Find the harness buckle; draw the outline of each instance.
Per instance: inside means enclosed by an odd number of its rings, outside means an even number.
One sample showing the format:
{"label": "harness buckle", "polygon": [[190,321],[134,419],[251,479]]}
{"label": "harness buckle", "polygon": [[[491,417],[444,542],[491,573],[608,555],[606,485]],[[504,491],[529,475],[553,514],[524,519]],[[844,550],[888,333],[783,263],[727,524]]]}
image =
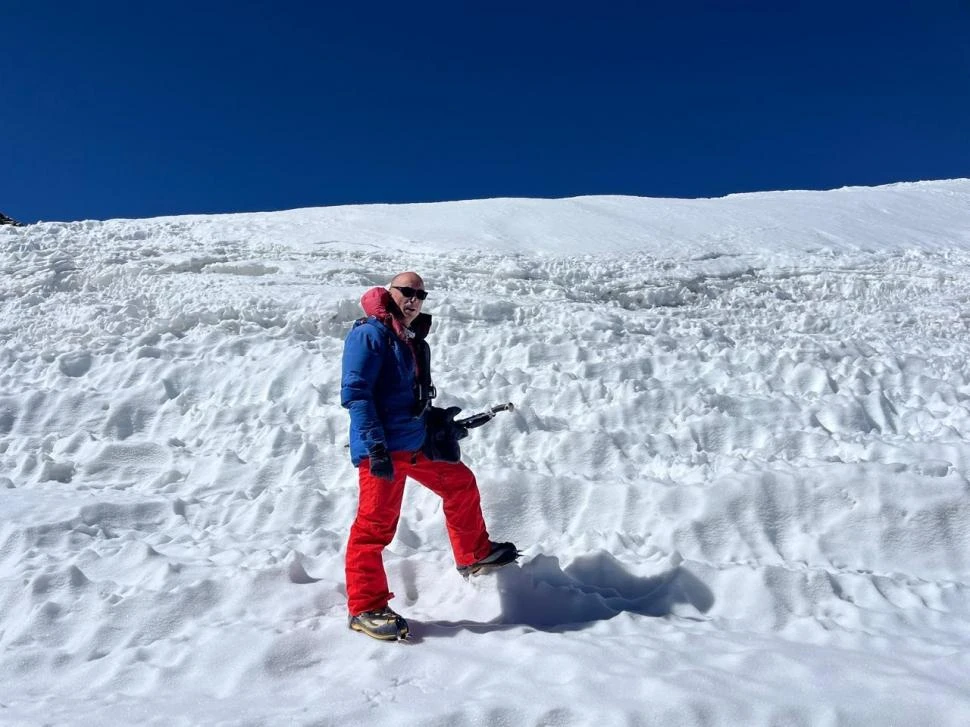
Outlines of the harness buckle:
{"label": "harness buckle", "polygon": [[420,418],[427,410],[430,406],[432,401],[437,395],[437,391],[433,384],[426,386],[418,382],[415,386],[415,392],[417,400],[415,408],[415,418]]}

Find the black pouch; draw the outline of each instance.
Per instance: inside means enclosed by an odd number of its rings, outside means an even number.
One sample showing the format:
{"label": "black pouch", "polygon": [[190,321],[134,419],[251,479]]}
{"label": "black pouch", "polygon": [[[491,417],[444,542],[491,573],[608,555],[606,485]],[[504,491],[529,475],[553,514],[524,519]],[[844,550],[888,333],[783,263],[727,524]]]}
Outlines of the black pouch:
{"label": "black pouch", "polygon": [[469,430],[454,422],[455,416],[461,411],[461,407],[451,407],[444,409],[432,406],[428,408],[425,420],[426,430],[425,440],[421,450],[429,460],[456,463],[460,461],[461,455],[459,441],[467,436]]}

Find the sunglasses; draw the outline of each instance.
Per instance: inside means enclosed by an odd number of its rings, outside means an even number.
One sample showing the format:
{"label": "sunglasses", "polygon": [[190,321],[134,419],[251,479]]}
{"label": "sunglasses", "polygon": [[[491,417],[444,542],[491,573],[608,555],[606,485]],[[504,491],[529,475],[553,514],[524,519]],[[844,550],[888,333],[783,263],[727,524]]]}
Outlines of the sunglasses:
{"label": "sunglasses", "polygon": [[404,297],[409,299],[414,298],[423,301],[427,298],[428,292],[422,289],[418,289],[407,286],[390,286],[399,291]]}

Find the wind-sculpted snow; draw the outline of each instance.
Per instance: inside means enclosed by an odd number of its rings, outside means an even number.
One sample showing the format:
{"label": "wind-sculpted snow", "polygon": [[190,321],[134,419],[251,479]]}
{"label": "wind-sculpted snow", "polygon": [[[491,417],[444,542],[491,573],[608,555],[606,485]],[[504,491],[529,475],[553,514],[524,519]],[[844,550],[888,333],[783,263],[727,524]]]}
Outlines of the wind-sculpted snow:
{"label": "wind-sculpted snow", "polygon": [[[967,211],[919,217],[931,202],[968,194],[966,181],[820,194],[790,193],[690,202],[715,221],[683,217],[683,201],[603,199],[296,211],[279,214],[33,225],[0,234],[0,724],[773,725],[962,725],[970,721],[970,270]],[[466,583],[454,571],[438,499],[418,486],[409,487],[396,539],[385,556],[397,607],[412,623],[407,646],[375,643],[346,629],[342,551],[357,501],[338,389],[342,343],[362,292],[406,268],[426,277],[439,403],[476,411],[509,400],[517,407],[463,441],[464,458],[477,470],[492,538],[514,540],[526,552],[522,565]],[[794,218],[809,219],[801,195],[809,195],[818,226],[840,242],[808,248],[762,230],[792,200]],[[665,227],[680,248],[634,243],[632,229]],[[901,226],[901,239],[858,243],[888,218]],[[562,237],[531,246],[538,233],[579,224],[587,240]],[[425,245],[464,224],[471,245]],[[721,228],[724,204],[732,199],[734,227]],[[600,238],[595,233],[583,210],[595,209]]]}

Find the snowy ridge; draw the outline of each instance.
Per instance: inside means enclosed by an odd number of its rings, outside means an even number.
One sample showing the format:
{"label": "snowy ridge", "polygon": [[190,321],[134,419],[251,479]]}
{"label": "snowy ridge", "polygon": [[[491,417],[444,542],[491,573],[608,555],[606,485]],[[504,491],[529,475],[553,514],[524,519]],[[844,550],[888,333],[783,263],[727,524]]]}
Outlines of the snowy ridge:
{"label": "snowy ridge", "polygon": [[[970,720],[970,298],[970,180],[865,189],[742,195],[716,200],[508,200],[146,220],[42,224],[0,231],[0,724],[174,724],[963,725]],[[374,643],[345,628],[342,550],[356,504],[355,475],[344,449],[347,422],[338,400],[340,350],[360,293],[405,268],[425,274],[440,402],[475,411],[506,400],[517,406],[462,443],[479,479],[492,536],[524,547],[524,565],[466,584],[454,570],[436,497],[409,486],[398,535],[386,558],[397,608],[412,622],[412,644]]]}
{"label": "snowy ridge", "polygon": [[346,206],[265,213],[157,218],[150,221],[124,220],[39,224],[47,235],[54,238],[82,231],[93,242],[104,240],[133,250],[153,241],[163,249],[199,250],[200,258],[180,264],[216,263],[220,253],[213,253],[213,242],[221,243],[224,255],[237,241],[278,249],[358,252],[396,250],[411,252],[484,251],[495,253],[573,255],[605,253],[648,253],[661,257],[695,256],[705,253],[749,253],[757,250],[832,251],[966,248],[970,243],[965,213],[970,204],[970,180],[962,179],[823,191],[764,192],[732,195],[715,199],[661,199],[609,196],[562,199],[503,199],[424,204]]}

